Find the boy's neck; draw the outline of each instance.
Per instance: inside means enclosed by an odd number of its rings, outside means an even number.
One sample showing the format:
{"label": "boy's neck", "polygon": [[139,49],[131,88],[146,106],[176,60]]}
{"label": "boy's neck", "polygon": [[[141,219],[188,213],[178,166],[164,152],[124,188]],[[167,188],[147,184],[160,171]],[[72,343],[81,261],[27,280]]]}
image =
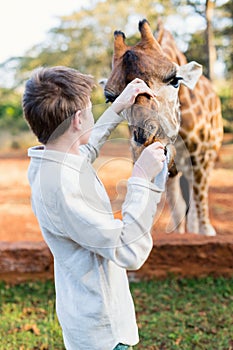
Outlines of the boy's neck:
{"label": "boy's neck", "polygon": [[47,150],[52,150],[64,153],[69,153],[73,154],[78,155],[80,154],[79,149],[80,144],[77,140],[73,142],[69,139],[59,137],[59,139],[49,142],[45,145],[45,146]]}

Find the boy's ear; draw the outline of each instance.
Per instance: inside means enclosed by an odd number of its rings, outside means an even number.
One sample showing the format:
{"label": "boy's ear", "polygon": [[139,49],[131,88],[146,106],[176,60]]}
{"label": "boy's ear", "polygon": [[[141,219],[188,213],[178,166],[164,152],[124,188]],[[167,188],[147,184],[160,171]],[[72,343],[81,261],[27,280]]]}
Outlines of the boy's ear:
{"label": "boy's ear", "polygon": [[76,130],[80,130],[82,129],[81,116],[81,110],[78,110],[75,114],[73,118],[72,119],[72,125]]}

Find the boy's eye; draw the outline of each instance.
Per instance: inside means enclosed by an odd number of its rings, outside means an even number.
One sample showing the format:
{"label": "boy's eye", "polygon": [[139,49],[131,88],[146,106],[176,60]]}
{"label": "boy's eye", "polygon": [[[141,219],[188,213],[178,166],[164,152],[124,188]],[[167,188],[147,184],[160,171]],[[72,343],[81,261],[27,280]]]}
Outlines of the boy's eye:
{"label": "boy's eye", "polygon": [[169,83],[170,86],[171,84],[174,88],[178,88],[179,86],[179,81],[183,79],[182,77],[176,77],[172,79]]}

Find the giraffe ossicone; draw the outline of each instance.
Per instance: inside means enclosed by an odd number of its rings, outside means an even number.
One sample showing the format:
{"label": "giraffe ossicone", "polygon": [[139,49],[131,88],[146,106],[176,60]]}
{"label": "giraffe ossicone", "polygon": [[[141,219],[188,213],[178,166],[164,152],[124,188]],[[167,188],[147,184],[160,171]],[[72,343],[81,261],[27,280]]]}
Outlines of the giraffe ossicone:
{"label": "giraffe ossicone", "polygon": [[[167,196],[170,206],[174,224],[173,229],[181,233],[188,232],[198,233],[211,236],[215,235],[215,231],[210,222],[208,208],[208,178],[222,141],[222,123],[220,103],[210,83],[202,74],[202,66],[195,62],[187,62],[186,58],[177,48],[172,34],[165,30],[161,22],[159,24],[157,40],[153,34],[148,21],[144,19],[139,22],[139,30],[141,34],[141,39],[135,46],[128,46],[125,41],[126,37],[122,31],[114,31],[114,50],[112,62],[112,71],[106,82],[104,92],[107,99],[112,102],[123,90],[127,84],[136,78],[142,79],[156,93],[156,100],[146,95],[138,95],[133,106],[124,112],[129,124],[133,160],[135,161],[146,146],[155,141],[160,141],[168,148],[172,156],[169,166],[170,177],[167,183]],[[180,185],[181,174],[187,179],[190,192],[187,219],[185,219],[187,210]]]}

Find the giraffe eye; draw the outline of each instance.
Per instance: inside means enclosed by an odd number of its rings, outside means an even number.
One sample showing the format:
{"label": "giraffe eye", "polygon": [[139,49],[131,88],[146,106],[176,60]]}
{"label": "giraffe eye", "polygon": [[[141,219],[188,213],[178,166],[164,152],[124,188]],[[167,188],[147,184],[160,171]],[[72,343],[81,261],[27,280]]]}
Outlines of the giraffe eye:
{"label": "giraffe eye", "polygon": [[169,83],[170,86],[171,84],[174,88],[178,88],[179,86],[179,81],[183,79],[182,77],[176,77],[172,79]]}

